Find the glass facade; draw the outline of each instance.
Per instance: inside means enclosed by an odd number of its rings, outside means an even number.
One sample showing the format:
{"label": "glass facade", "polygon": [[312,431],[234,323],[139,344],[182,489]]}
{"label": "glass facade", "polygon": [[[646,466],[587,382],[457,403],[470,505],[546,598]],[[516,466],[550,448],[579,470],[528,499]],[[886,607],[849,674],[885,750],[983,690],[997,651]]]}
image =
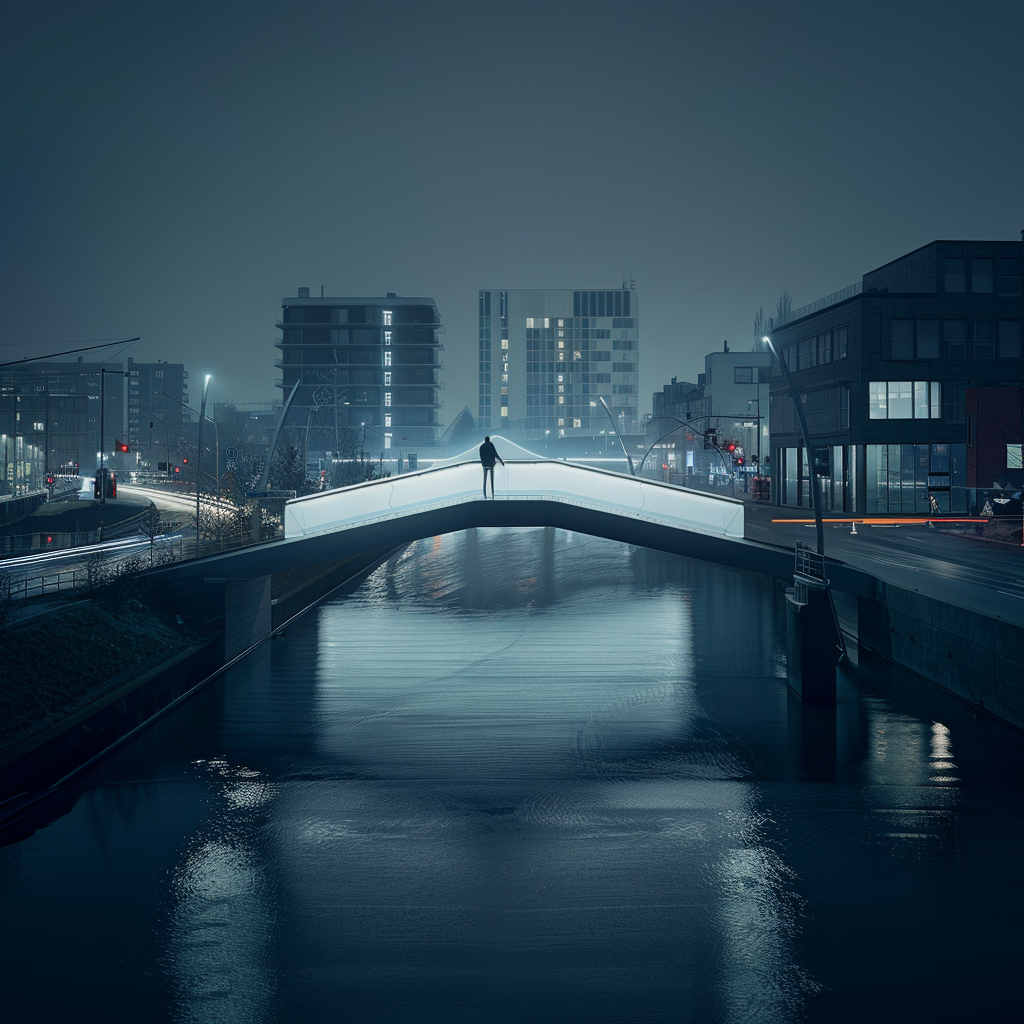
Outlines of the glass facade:
{"label": "glass facade", "polygon": [[866,481],[866,513],[871,514],[927,514],[930,510],[929,496],[934,496],[942,512],[967,513],[969,500],[966,472],[966,444],[933,443],[929,444],[887,444],[867,445],[865,451]]}

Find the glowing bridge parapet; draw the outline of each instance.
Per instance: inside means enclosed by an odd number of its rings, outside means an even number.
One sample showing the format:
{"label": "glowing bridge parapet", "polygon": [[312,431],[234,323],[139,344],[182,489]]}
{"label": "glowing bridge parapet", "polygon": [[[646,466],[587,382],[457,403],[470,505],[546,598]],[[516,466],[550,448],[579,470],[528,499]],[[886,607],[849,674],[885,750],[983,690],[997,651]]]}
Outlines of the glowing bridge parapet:
{"label": "glowing bridge parapet", "polygon": [[[558,461],[514,461],[495,468],[496,502],[554,502],[723,539],[744,540],[743,503],[735,499],[720,497],[656,481]],[[285,510],[285,538],[291,539],[350,529],[474,502],[482,502],[482,470],[478,461],[435,468],[301,497],[287,503]]]}

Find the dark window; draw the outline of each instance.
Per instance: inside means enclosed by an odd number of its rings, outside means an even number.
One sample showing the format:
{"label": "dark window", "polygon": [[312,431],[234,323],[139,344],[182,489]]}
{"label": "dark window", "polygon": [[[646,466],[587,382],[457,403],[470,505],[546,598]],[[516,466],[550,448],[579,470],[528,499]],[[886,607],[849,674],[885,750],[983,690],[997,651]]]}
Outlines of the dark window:
{"label": "dark window", "polygon": [[946,346],[946,357],[953,360],[961,360],[966,359],[966,320],[944,320],[943,325],[943,336]]}
{"label": "dark window", "polygon": [[962,293],[967,291],[966,258],[947,258],[945,262],[945,291],[949,293]]}
{"label": "dark window", "polygon": [[997,265],[998,270],[997,285],[997,291],[999,295],[1012,296],[1019,296],[1021,292],[1021,261],[1013,258],[999,258]]}
{"label": "dark window", "polygon": [[847,339],[848,331],[847,327],[842,327],[833,332],[834,353],[833,358],[837,360],[847,357]]}
{"label": "dark window", "polygon": [[616,292],[615,294],[614,309],[613,316],[622,317],[622,292]]}
{"label": "dark window", "polygon": [[623,294],[623,316],[628,317],[632,316],[630,309],[631,301],[630,296],[630,292],[626,291]]}
{"label": "dark window", "polygon": [[913,320],[905,319],[891,319],[890,324],[890,359],[910,359],[914,357],[913,345],[914,337],[913,332],[914,324]]}
{"label": "dark window", "polygon": [[989,258],[976,258],[971,260],[971,292],[976,293],[993,293],[993,260]]}
{"label": "dark window", "polygon": [[917,343],[916,350],[917,359],[938,359],[940,355],[939,334],[939,321],[934,319],[916,320]]}
{"label": "dark window", "polygon": [[578,317],[582,316],[581,309],[581,300],[579,291],[574,291],[574,311],[573,313],[574,317]]}
{"label": "dark window", "polygon": [[753,368],[738,366],[734,368],[734,383],[743,384],[753,383]]}
{"label": "dark window", "polygon": [[1021,355],[1021,320],[1003,320],[998,322],[998,354],[1000,358],[1010,358],[1019,359]]}
{"label": "dark window", "polygon": [[974,335],[973,358],[986,360],[995,358],[995,322],[988,320],[979,320],[974,322]]}

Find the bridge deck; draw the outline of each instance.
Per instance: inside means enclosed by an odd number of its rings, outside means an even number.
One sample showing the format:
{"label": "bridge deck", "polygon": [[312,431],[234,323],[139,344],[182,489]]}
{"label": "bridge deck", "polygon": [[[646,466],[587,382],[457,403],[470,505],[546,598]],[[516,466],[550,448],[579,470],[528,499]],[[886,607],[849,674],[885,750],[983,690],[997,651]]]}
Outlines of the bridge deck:
{"label": "bridge deck", "polygon": [[[501,464],[495,469],[496,500],[561,503],[583,509],[705,535],[740,540],[744,537],[743,502],[642,478],[555,461],[530,461]],[[326,532],[356,528],[375,523],[482,501],[482,471],[479,463],[463,463],[316,494],[289,502],[285,512],[285,536],[289,539]]]}

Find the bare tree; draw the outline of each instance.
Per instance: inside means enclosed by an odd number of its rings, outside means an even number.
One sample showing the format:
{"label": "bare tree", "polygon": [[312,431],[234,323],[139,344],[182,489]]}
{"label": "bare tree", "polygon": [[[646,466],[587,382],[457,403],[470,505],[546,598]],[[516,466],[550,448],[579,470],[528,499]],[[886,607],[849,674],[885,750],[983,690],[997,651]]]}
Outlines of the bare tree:
{"label": "bare tree", "polygon": [[792,310],[792,298],[788,290],[784,290],[777,303],[777,313],[774,321],[781,326],[788,322],[790,318]]}
{"label": "bare tree", "polygon": [[753,352],[760,352],[766,351],[767,347],[762,339],[768,334],[768,323],[764,315],[763,307],[760,306],[754,318],[754,337]]}

